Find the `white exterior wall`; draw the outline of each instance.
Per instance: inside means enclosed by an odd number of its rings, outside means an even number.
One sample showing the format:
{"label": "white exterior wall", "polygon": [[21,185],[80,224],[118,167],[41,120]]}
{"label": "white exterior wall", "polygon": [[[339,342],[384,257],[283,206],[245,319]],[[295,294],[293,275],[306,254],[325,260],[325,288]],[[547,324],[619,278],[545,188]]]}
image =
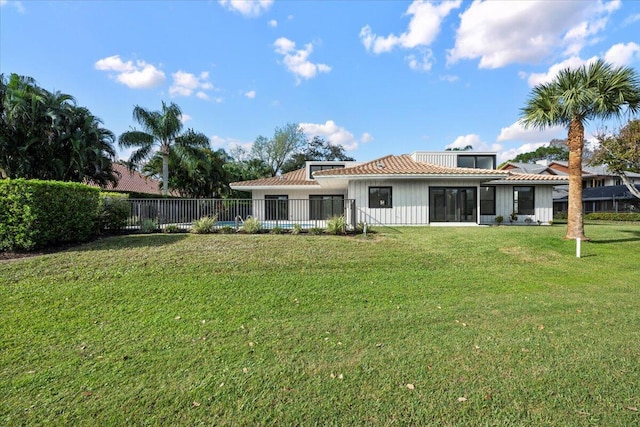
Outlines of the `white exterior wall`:
{"label": "white exterior wall", "polygon": [[[348,198],[355,200],[356,222],[366,222],[372,225],[380,224],[391,225],[424,225],[429,224],[429,187],[479,187],[478,181],[456,180],[423,181],[419,180],[360,180],[349,182]],[[370,186],[379,187],[392,187],[392,208],[369,208],[369,190]],[[479,199],[477,208],[479,212]]]}
{"label": "white exterior wall", "polygon": [[457,167],[457,156],[460,152],[450,152],[438,152],[440,153],[432,152],[414,152],[411,157],[416,161],[420,162],[424,162],[434,164],[446,167]]}
{"label": "white exterior wall", "polygon": [[253,216],[261,220],[265,220],[265,204],[258,201],[264,200],[266,195],[287,195],[290,203],[288,212],[289,216],[288,220],[293,221],[304,221],[309,220],[309,195],[342,195],[347,199],[345,191],[339,190],[324,190],[314,187],[308,189],[300,190],[252,190],[252,199],[254,199],[253,208]]}
{"label": "white exterior wall", "polygon": [[[480,224],[495,224],[495,217],[501,215],[504,219],[503,224],[509,224],[509,218],[513,210],[513,185],[496,185],[496,215],[480,215]],[[535,215],[529,215],[535,224],[538,221],[546,225],[553,220],[553,187],[550,185],[543,186],[535,186],[534,194],[535,202]],[[521,224],[525,224],[526,215],[519,215],[517,223]],[[530,186],[527,184],[523,184],[515,186]]]}

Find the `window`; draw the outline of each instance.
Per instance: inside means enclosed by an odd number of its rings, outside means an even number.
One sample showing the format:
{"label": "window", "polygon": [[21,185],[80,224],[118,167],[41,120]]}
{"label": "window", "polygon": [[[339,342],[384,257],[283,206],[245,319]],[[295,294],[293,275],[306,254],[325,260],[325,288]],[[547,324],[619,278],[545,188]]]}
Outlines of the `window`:
{"label": "window", "polygon": [[514,188],[514,195],[513,197],[514,201],[513,210],[516,214],[525,215],[533,215],[535,212],[534,187],[526,186],[519,186]]}
{"label": "window", "polygon": [[310,220],[324,220],[331,217],[344,215],[344,195],[309,195],[310,211]]}
{"label": "window", "polygon": [[496,160],[494,155],[458,155],[457,160],[457,166],[464,168],[487,169],[495,169]]}
{"label": "window", "polygon": [[495,197],[496,187],[480,187],[480,215],[496,215],[496,204]]}
{"label": "window", "polygon": [[309,168],[309,178],[313,180],[313,173],[319,171],[336,169],[340,169],[345,167],[344,164],[337,164],[331,165],[323,164],[320,164],[316,165],[310,165]]}
{"label": "window", "polygon": [[477,218],[477,200],[476,195],[477,191],[475,187],[449,187],[445,188],[439,187],[430,187],[429,191],[430,195],[429,202],[429,218],[430,222],[476,222]]}
{"label": "window", "polygon": [[369,208],[392,208],[392,187],[369,187]]}
{"label": "window", "polygon": [[288,220],[288,195],[265,195],[265,220]]}

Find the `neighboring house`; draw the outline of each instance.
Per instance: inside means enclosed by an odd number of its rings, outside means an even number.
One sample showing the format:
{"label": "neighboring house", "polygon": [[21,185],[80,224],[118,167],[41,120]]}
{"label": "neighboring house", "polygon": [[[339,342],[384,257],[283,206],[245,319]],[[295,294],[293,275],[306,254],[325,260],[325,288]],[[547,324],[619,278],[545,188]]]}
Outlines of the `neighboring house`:
{"label": "neighboring house", "polygon": [[506,223],[513,212],[518,216],[518,223],[533,222],[548,223],[553,220],[553,207],[552,190],[554,185],[567,184],[567,177],[529,173],[517,173],[506,170],[496,170],[496,153],[453,152],[415,152],[410,155],[391,155],[369,162],[309,161],[304,168],[277,177],[231,183],[231,189],[251,192],[253,200],[253,216],[263,220],[301,221],[325,219],[330,216],[345,214],[352,224],[360,222],[376,225],[435,225],[448,224],[465,225],[494,224],[496,216],[503,216]]}
{"label": "neighboring house", "polygon": [[[640,199],[634,196],[625,185],[612,185],[601,187],[592,187],[583,189],[582,197],[583,201],[583,213],[600,212],[636,212],[640,211]],[[568,197],[566,196],[554,200],[554,212],[566,212],[568,208]],[[640,190],[640,183],[634,186]]]}
{"label": "neighboring house", "polygon": [[[146,197],[154,196],[158,197],[162,196],[161,186],[159,181],[145,176],[136,171],[131,171],[124,165],[117,163],[113,163],[112,165],[114,173],[119,178],[116,186],[110,183],[105,187],[100,189],[107,191],[129,193],[131,197],[135,197],[139,196]],[[92,186],[97,187],[95,184],[88,184]]]}
{"label": "neighboring house", "polygon": [[[600,166],[584,166],[582,171],[583,179],[583,213],[598,212],[608,212],[631,211],[640,208],[640,200],[633,196],[628,189],[623,185],[620,176],[609,170],[604,164]],[[514,172],[547,174],[568,177],[568,161],[552,161],[548,162],[543,160],[534,164],[511,162],[502,165],[501,169]],[[554,188],[554,213],[567,212],[568,206],[568,185],[559,185]],[[637,186],[640,184],[640,173],[627,172],[628,179]]]}

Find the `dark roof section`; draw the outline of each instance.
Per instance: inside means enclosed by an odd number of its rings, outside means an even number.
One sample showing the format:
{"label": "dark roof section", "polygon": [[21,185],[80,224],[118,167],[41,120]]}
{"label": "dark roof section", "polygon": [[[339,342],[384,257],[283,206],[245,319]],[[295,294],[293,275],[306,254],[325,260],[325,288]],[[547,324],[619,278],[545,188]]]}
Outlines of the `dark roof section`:
{"label": "dark roof section", "polygon": [[231,185],[239,187],[266,186],[298,186],[302,185],[307,186],[318,186],[317,182],[313,180],[308,180],[305,173],[307,168],[302,168],[295,171],[283,174],[279,176],[246,181],[235,182],[230,184]]}
{"label": "dark roof section", "polygon": [[[616,199],[621,200],[634,199],[635,197],[625,185],[617,185],[615,186],[592,187],[583,189],[582,196],[583,201],[608,200]],[[568,201],[568,195],[554,200],[555,201]],[[635,187],[640,191],[640,184],[635,184]]]}
{"label": "dark roof section", "polygon": [[[122,192],[146,194],[162,196],[160,181],[145,176],[136,171],[129,171],[127,167],[118,163],[113,163],[112,166],[116,176],[119,177],[117,187],[110,183],[105,187],[100,189],[107,191]],[[88,184],[92,186],[96,187],[98,185]]]}

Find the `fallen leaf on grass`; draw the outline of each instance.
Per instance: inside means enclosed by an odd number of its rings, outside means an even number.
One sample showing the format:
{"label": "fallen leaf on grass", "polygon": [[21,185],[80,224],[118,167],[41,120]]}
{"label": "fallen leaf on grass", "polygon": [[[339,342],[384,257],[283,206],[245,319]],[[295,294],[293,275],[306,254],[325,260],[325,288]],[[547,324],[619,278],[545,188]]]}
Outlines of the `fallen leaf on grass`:
{"label": "fallen leaf on grass", "polygon": [[538,325],[538,330],[543,330],[545,328],[544,325]]}
{"label": "fallen leaf on grass", "polygon": [[92,396],[93,394],[92,392],[88,391],[82,391],[82,396],[89,397],[87,396]]}
{"label": "fallen leaf on grass", "polygon": [[181,316],[177,316],[173,319],[178,320],[182,319],[181,318]]}
{"label": "fallen leaf on grass", "polygon": [[415,388],[414,384],[409,383],[409,384],[406,385],[407,389],[412,390],[416,389]]}
{"label": "fallen leaf on grass", "polygon": [[202,404],[200,403],[201,402],[193,401],[191,405],[192,408],[195,408],[200,406]]}
{"label": "fallen leaf on grass", "polygon": [[638,407],[626,407],[626,409],[631,411],[638,412]]}
{"label": "fallen leaf on grass", "polygon": [[467,398],[465,397],[460,397],[456,400],[458,400],[458,402],[466,402],[467,400]]}

